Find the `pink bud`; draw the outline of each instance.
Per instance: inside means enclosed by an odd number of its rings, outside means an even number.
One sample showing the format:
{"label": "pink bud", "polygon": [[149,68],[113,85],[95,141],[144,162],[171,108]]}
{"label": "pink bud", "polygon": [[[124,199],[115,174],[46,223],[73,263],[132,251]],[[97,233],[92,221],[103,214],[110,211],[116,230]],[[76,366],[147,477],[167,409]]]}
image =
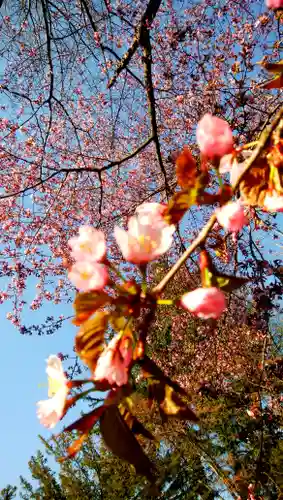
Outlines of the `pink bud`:
{"label": "pink bud", "polygon": [[177,103],[179,104],[183,103],[184,100],[184,96],[182,95],[178,95],[176,98]]}
{"label": "pink bud", "polygon": [[182,296],[180,303],[182,307],[190,312],[196,316],[205,319],[213,318],[215,319],[219,318],[222,313],[226,308],[226,301],[224,293],[219,289],[215,287],[211,287],[209,288],[199,288]]}
{"label": "pink bud", "polygon": [[231,153],[233,149],[233,138],[231,129],[229,125],[226,121],[214,116],[210,114],[205,114],[198,124],[196,132],[197,142],[202,153],[209,158],[217,157],[221,157],[226,154]]}
{"label": "pink bud", "polygon": [[276,9],[283,8],[283,0],[266,0],[266,6],[271,9]]}
{"label": "pink bud", "polygon": [[227,231],[236,232],[241,230],[243,226],[247,223],[247,219],[244,212],[244,208],[240,201],[232,202],[228,203],[216,211],[217,220]]}

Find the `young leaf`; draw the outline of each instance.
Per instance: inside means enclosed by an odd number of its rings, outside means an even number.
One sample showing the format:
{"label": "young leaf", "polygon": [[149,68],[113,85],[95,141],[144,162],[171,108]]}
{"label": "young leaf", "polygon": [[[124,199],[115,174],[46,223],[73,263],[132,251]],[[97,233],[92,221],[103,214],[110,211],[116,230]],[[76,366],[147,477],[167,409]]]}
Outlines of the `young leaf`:
{"label": "young leaf", "polygon": [[269,184],[269,168],[265,159],[263,158],[257,160],[257,164],[248,170],[240,183],[240,191],[242,199],[246,202],[251,206],[257,206],[262,207],[264,204],[264,200],[268,190]]}
{"label": "young leaf", "polygon": [[149,386],[149,391],[150,399],[155,399],[159,406],[159,410],[163,421],[167,421],[167,417],[173,417],[179,419],[183,419],[192,421],[197,423],[198,418],[195,414],[184,402],[173,389],[173,388],[163,381],[153,380]]}
{"label": "young leaf", "polygon": [[99,308],[110,302],[111,298],[103,290],[98,292],[92,292],[78,293],[75,299],[73,306],[75,310],[75,317],[73,320],[73,324],[79,326],[83,323]]}
{"label": "young leaf", "polygon": [[145,454],[140,445],[124,420],[116,406],[111,406],[106,408],[100,420],[100,430],[106,445],[115,455],[131,464],[135,467],[137,473],[145,476],[149,481],[154,482],[154,477],[153,472],[154,466]]}
{"label": "young leaf", "polygon": [[283,87],[283,60],[280,61],[276,63],[266,62],[260,62],[259,64],[267,71],[275,75],[274,76],[274,77],[259,84],[258,87],[266,89],[278,89]]}
{"label": "young leaf", "polygon": [[102,414],[105,408],[103,405],[99,407],[84,415],[80,418],[65,428],[62,432],[70,432],[74,430],[76,430],[84,433],[91,430],[91,429],[98,420]]}
{"label": "young leaf", "polygon": [[196,168],[196,163],[188,147],[186,145],[183,150],[176,160],[176,173],[177,181],[180,187],[184,189],[187,189],[194,186],[197,171]]}
{"label": "young leaf", "polygon": [[166,211],[164,215],[164,218],[168,224],[174,224],[178,223],[189,208],[196,202],[197,196],[197,190],[194,188],[192,188],[188,191],[183,191],[175,193],[169,201]]}
{"label": "young leaf", "polygon": [[76,351],[84,363],[88,365],[91,370],[94,370],[99,356],[103,348],[104,336],[104,332],[106,328],[109,316],[109,313],[100,311],[96,313],[94,317],[84,322],[81,327],[76,337],[75,342]]}
{"label": "young leaf", "polygon": [[136,417],[124,406],[123,405],[119,405],[119,412],[131,431],[135,434],[140,435],[142,435],[147,438],[151,440],[155,439],[153,435],[144,427],[142,423],[140,423]]}
{"label": "young leaf", "polygon": [[83,434],[77,439],[67,448],[66,452],[67,452],[66,456],[58,458],[57,461],[60,463],[62,463],[69,459],[73,458],[80,450],[83,444],[87,438],[89,433],[87,432]]}
{"label": "young leaf", "polygon": [[103,405],[90,412],[71,424],[62,431],[62,433],[66,432],[70,432],[76,430],[82,433],[71,445],[67,450],[67,456],[58,458],[58,462],[63,462],[68,459],[73,458],[78,452],[81,449],[82,445],[87,438],[91,429],[95,424],[101,416],[104,410],[104,406]]}
{"label": "young leaf", "polygon": [[153,379],[162,381],[167,384],[171,387],[177,392],[185,396],[187,396],[186,392],[177,382],[173,381],[167,376],[164,373],[156,364],[154,364],[156,363],[146,356],[144,356],[144,358],[140,360],[139,359],[139,363],[142,368],[144,374],[144,378],[151,378]]}
{"label": "young leaf", "polygon": [[160,409],[163,411],[165,415],[175,417],[175,418],[188,420],[196,422],[198,421],[198,419],[194,412],[187,406],[172,388],[166,384],[164,387],[164,397],[162,402],[160,402]]}

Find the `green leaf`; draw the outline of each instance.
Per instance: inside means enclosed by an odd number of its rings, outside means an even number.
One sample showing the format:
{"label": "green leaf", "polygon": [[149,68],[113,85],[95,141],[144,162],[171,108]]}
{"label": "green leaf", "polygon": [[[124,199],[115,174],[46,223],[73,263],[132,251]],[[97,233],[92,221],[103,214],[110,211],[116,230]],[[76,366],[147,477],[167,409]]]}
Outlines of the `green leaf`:
{"label": "green leaf", "polygon": [[75,317],[72,322],[77,326],[79,326],[92,316],[93,313],[98,309],[111,301],[111,297],[103,291],[95,292],[78,293],[75,299],[73,306],[75,310]]}
{"label": "green leaf", "polygon": [[215,275],[214,278],[216,281],[218,287],[222,289],[222,291],[229,292],[235,290],[248,283],[250,280],[249,278],[232,276],[222,274],[220,275]]}
{"label": "green leaf", "polygon": [[145,454],[140,445],[124,420],[116,406],[111,406],[106,408],[100,420],[100,430],[106,445],[115,455],[131,464],[135,467],[137,473],[145,476],[149,481],[154,482],[154,477],[153,473],[154,467],[152,463]]}

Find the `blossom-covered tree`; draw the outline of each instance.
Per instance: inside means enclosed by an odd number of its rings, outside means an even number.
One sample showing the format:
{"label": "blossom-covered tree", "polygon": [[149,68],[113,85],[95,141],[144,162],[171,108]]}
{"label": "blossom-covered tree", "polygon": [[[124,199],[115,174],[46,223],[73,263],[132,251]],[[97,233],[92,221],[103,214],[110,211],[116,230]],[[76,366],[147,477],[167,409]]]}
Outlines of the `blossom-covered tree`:
{"label": "blossom-covered tree", "polygon": [[[160,486],[157,468],[135,435],[153,438],[136,410],[141,392],[149,409],[156,404],[163,422],[176,420],[188,435],[193,447],[200,448],[205,440],[204,456],[216,455],[212,465],[232,496],[245,495],[250,500],[265,494],[265,457],[272,462],[266,405],[281,409],[280,386],[268,394],[269,369],[280,370],[280,345],[274,355],[270,318],[282,295],[281,260],[266,255],[262,237],[278,238],[277,216],[282,210],[283,189],[282,118],[279,89],[282,85],[282,64],[279,60],[281,5],[256,1],[237,3],[188,2],[187,6],[154,0],[133,7],[122,3],[54,2],[45,1],[4,5],[2,55],[8,57],[1,86],[3,105],[1,155],[3,276],[11,278],[1,300],[14,299],[14,310],[8,316],[23,333],[28,330],[19,323],[27,278],[35,276],[39,293],[30,308],[37,309],[45,299],[61,303],[76,289],[73,323],[79,327],[74,346],[76,354],[87,371],[78,370],[82,379],[65,376],[61,356],[50,356],[47,361],[49,399],[38,403],[38,417],[45,426],[52,429],[81,398],[92,399],[91,392],[108,392],[91,410],[63,430],[63,436],[76,431],[77,437],[67,449],[62,461],[75,457],[97,423],[106,446],[121,459],[133,464],[138,475],[145,476],[156,492]],[[250,468],[251,484],[225,468],[226,452],[217,420],[212,427],[197,393],[218,398],[224,420],[241,426],[243,400],[245,418],[260,419],[260,437],[255,447],[257,458]],[[177,310],[176,323],[180,347],[166,349],[167,364],[158,358],[152,338],[159,309]],[[264,69],[277,75],[269,81],[260,82],[255,64],[259,60]],[[167,261],[166,273],[154,284],[154,261]],[[188,272],[196,279],[193,287],[184,287]],[[190,366],[181,354],[186,347],[191,354]],[[9,98],[17,109],[11,121],[9,111]],[[187,338],[182,321],[189,322],[192,335]],[[179,369],[172,373],[172,359]],[[241,453],[242,440],[234,451]],[[172,283],[178,283],[172,294]]]}
{"label": "blossom-covered tree", "polygon": [[[255,139],[267,121],[271,119],[280,101],[279,95],[267,91],[258,84],[261,78],[258,60],[266,67],[278,58],[280,46],[277,27],[281,25],[279,11],[268,9],[262,0],[238,2],[187,2],[183,6],[179,2],[151,0],[147,3],[68,1],[53,2],[48,0],[26,2],[14,1],[1,4],[1,138],[1,224],[2,244],[1,275],[10,283],[1,290],[1,301],[12,299],[14,307],[8,316],[17,326],[21,325],[20,312],[25,303],[24,291],[29,277],[36,279],[36,294],[30,307],[37,310],[45,301],[66,302],[72,290],[65,274],[71,254],[67,242],[81,225],[88,224],[110,230],[117,219],[124,221],[142,201],[166,201],[175,189],[174,155],[187,143],[196,154],[195,127],[202,116],[208,113],[227,119],[238,143]],[[198,209],[192,206],[182,231],[186,242],[199,228]],[[202,217],[209,215],[205,206]]]}

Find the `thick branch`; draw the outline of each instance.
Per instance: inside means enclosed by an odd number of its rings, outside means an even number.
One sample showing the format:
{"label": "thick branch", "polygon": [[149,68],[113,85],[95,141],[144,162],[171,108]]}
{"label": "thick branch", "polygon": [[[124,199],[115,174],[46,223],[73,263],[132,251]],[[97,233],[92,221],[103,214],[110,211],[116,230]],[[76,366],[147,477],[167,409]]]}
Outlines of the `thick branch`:
{"label": "thick branch", "polygon": [[161,3],[161,0],[150,0],[144,13],[138,25],[135,30],[133,41],[127,52],[124,55],[117,66],[116,71],[112,78],[108,84],[108,88],[110,88],[115,84],[117,79],[120,74],[127,66],[135,53],[141,42],[141,39],[143,35],[143,30],[151,24],[157,13]]}
{"label": "thick branch", "polygon": [[169,195],[170,191],[166,174],[166,171],[163,162],[158,134],[158,131],[156,115],[156,109],[154,91],[152,79],[152,56],[150,38],[149,31],[146,26],[143,30],[143,35],[141,41],[143,48],[144,58],[143,56],[144,64],[144,71],[148,104],[153,138],[156,146],[156,150],[158,161],[164,178],[167,197]]}

